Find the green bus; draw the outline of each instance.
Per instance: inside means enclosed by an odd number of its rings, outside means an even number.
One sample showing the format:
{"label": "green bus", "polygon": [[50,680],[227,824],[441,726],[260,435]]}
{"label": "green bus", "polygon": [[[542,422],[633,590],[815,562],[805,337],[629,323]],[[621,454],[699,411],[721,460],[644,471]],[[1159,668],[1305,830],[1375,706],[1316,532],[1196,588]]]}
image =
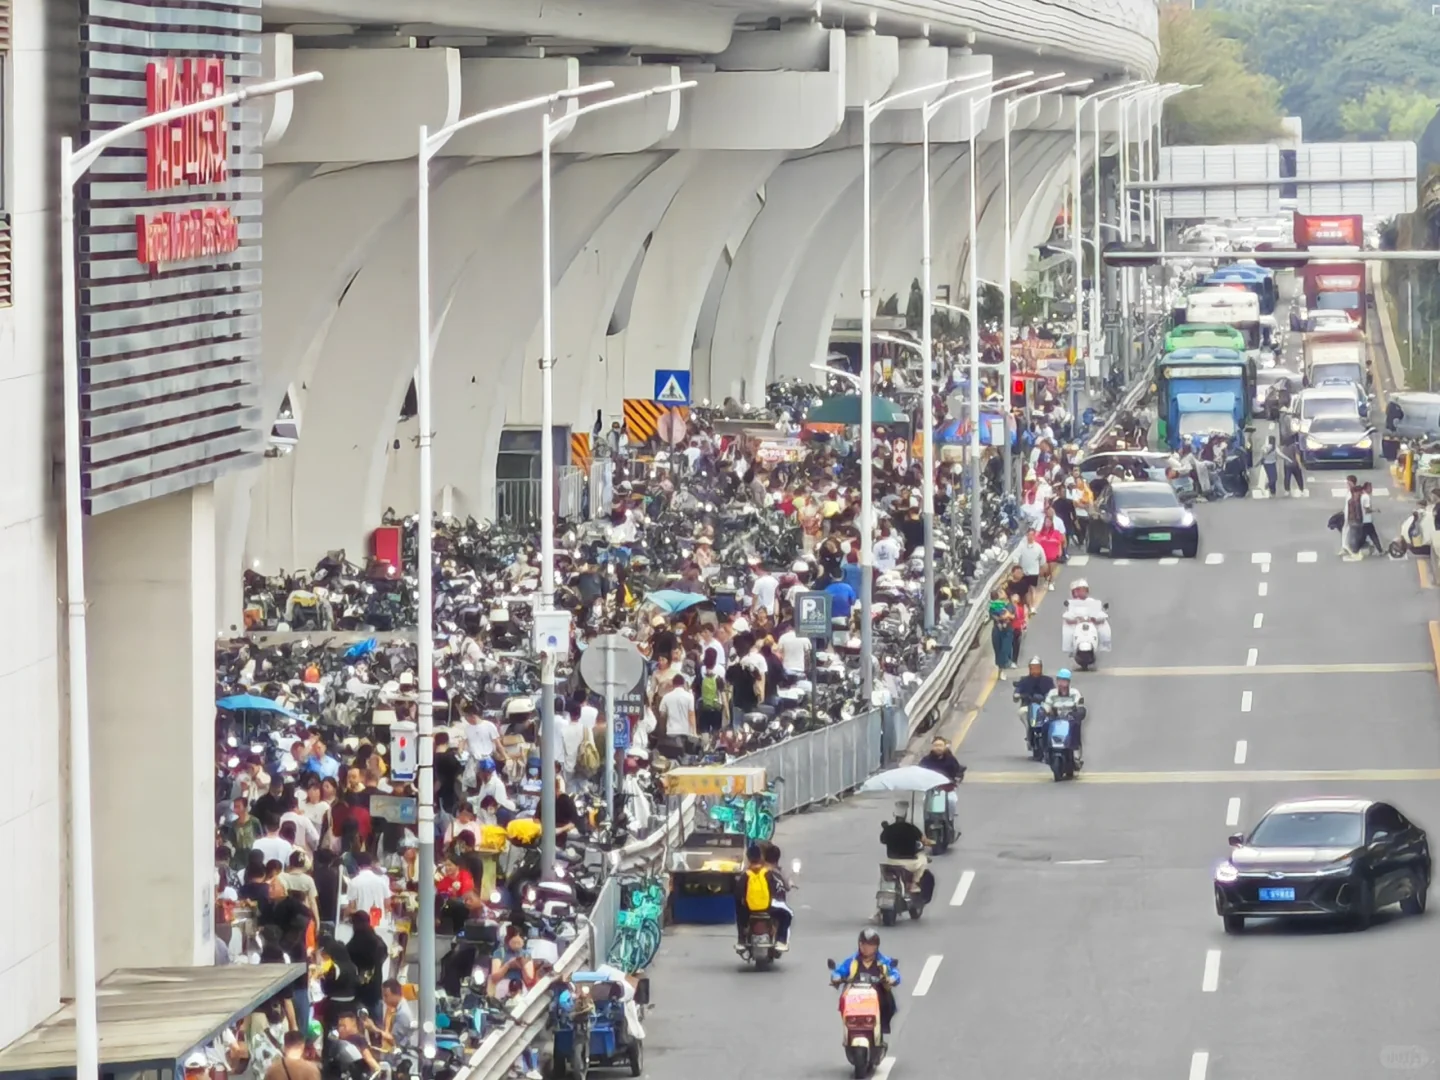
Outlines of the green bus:
{"label": "green bus", "polygon": [[1248,347],[1243,333],[1235,327],[1221,324],[1182,324],[1176,326],[1167,333],[1164,345],[1164,352],[1169,353],[1182,349],[1233,349],[1243,354]]}

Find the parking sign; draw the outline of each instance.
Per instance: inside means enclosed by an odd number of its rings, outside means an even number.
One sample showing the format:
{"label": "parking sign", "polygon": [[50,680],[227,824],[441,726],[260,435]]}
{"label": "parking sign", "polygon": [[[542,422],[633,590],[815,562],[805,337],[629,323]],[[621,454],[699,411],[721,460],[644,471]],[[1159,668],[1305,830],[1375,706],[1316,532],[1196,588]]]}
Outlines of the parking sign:
{"label": "parking sign", "polygon": [[795,600],[796,622],[796,636],[814,639],[818,638],[829,639],[831,632],[831,598],[826,592],[809,591],[798,593]]}

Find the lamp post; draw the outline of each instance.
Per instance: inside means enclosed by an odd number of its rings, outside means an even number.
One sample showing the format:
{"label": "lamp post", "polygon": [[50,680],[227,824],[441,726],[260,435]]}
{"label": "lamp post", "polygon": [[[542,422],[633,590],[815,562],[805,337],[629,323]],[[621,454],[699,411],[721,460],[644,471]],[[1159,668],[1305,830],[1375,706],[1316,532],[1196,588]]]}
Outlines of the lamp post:
{"label": "lamp post", "polygon": [[[972,536],[976,557],[980,553],[982,518],[981,510],[980,374],[978,314],[978,233],[976,135],[977,110],[994,99],[1063,76],[1062,72],[1030,79],[989,93],[969,101],[968,197],[969,275],[970,279],[969,306],[971,369],[970,390],[970,512]],[[1009,281],[1001,284],[1003,301],[1008,307]],[[1007,452],[1009,443],[1007,422],[1004,442]],[[1008,385],[1002,392],[1008,395]]]}
{"label": "lamp post", "polygon": [[[425,124],[419,127],[417,163],[418,301],[418,360],[416,382],[419,482],[417,541],[417,828],[419,848],[419,881],[432,882],[435,871],[434,835],[433,714],[433,510],[431,400],[432,348],[429,211],[431,162],[456,133],[491,120],[547,106],[555,102],[612,88],[609,81],[559,91],[486,110],[459,120],[432,133]],[[435,1054],[437,965],[435,949],[435,893],[433,888],[420,888],[418,913],[420,977],[419,999],[423,1054],[430,1060]]]}
{"label": "lamp post", "polygon": [[[921,107],[922,147],[922,348],[924,357],[922,383],[922,513],[924,544],[924,627],[928,630],[934,627],[935,615],[934,521],[935,475],[933,428],[933,389],[932,376],[933,354],[932,325],[933,317],[932,250],[932,208],[929,129],[931,121],[942,107],[961,96],[986,90],[1032,73],[1028,71],[997,80],[990,80],[979,86],[951,92]],[[984,72],[951,80],[953,85],[984,77]]]}
{"label": "lamp post", "polygon": [[[1002,391],[1006,407],[1005,416],[1009,415],[1012,362],[1012,324],[1011,297],[1013,232],[1012,227],[1012,189],[1010,136],[1013,110],[1020,104],[1028,100],[1090,86],[1094,80],[1090,77],[1024,94],[1002,102],[1003,186],[1004,244],[1002,277],[1005,283],[1003,290],[1002,341],[1003,360]],[[1012,442],[1008,435],[1008,421],[1004,449],[1004,490],[1008,493],[1012,490],[1013,482]],[[1065,73],[1055,73],[1048,78],[1063,78]]]}
{"label": "lamp post", "polygon": [[[1100,174],[1103,148],[1100,123],[1102,106],[1119,101],[1150,85],[1147,80],[1136,80],[1094,95],[1093,117],[1094,151],[1092,184],[1095,255],[1095,275],[1092,286],[1091,305],[1091,335],[1093,339],[1102,321],[1101,307],[1102,279],[1101,243],[1100,232],[1102,225],[1100,198]],[[1079,128],[1079,118],[1077,114],[1077,141]]]}
{"label": "lamp post", "polygon": [[106,150],[132,135],[194,115],[219,110],[254,99],[274,96],[323,79],[318,71],[258,84],[148,115],[105,132],[77,150],[71,137],[61,137],[59,158],[62,356],[64,439],[68,715],[69,756],[71,909],[70,914],[74,985],[74,1013],[77,1080],[95,1080],[99,1074],[99,1043],[97,1010],[87,630],[84,563],[83,501],[75,218],[75,187]]}
{"label": "lamp post", "polygon": [[[557,118],[546,113],[541,116],[542,312],[542,355],[540,359],[542,407],[541,480],[541,610],[547,613],[554,610],[554,527],[555,471],[553,436],[553,364],[552,199],[552,147],[562,128],[580,117],[609,108],[640,102],[662,94],[675,94],[698,84],[693,80],[657,86],[591,103]],[[555,813],[554,674],[557,657],[541,657],[541,816],[542,822],[541,875],[552,876],[555,868]]]}
{"label": "lamp post", "polygon": [[[873,599],[873,455],[872,261],[871,250],[871,134],[873,121],[890,105],[919,95],[933,94],[957,83],[973,79],[975,74],[965,74],[898,91],[873,102],[866,100],[862,107],[862,250],[861,401],[861,620],[861,662],[862,698],[867,709],[873,707],[873,636],[870,615]],[[933,469],[933,462],[927,464],[929,499],[925,530],[927,554],[927,596],[933,596]],[[933,446],[930,440],[930,404],[928,394],[925,401],[925,442],[933,459]],[[923,366],[923,385],[929,391],[931,356],[927,350]],[[925,317],[923,331],[926,350],[930,349],[929,317]],[[927,211],[928,207],[928,139],[925,156]],[[933,622],[933,599],[929,600],[927,627]],[[924,261],[928,276],[928,254]]]}

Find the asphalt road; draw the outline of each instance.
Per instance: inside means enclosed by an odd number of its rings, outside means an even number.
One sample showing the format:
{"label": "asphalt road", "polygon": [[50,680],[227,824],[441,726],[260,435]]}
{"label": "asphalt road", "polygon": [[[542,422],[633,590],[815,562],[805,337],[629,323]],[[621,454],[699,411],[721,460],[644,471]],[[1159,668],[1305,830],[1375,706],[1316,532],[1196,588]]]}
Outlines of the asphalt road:
{"label": "asphalt road", "polygon": [[[1198,559],[1113,561],[1098,555],[1064,571],[1064,582],[1083,574],[1111,608],[1116,647],[1079,685],[1090,702],[1085,775],[1060,786],[1027,757],[1006,682],[997,682],[979,709],[949,723],[971,772],[961,792],[963,838],[937,865],[937,901],[920,922],[883,931],[883,949],[901,960],[906,983],[886,1071],[893,1077],[975,1076],[1000,1080],[1151,1080],[1364,1080],[1397,1076],[1440,1078],[1440,915],[1380,918],[1369,931],[1256,923],[1241,937],[1226,936],[1214,911],[1209,879],[1231,832],[1247,827],[1274,801],[1310,793],[1345,793],[1390,799],[1440,835],[1440,708],[1427,622],[1440,612],[1440,592],[1422,591],[1415,561],[1340,562],[1324,520],[1339,506],[1343,474],[1321,474],[1309,499],[1237,500],[1198,507],[1203,539]],[[648,1076],[694,1080],[767,1076],[837,1078],[845,1075],[835,1003],[820,964],[850,951],[857,931],[871,919],[883,801],[849,803],[784,821],[777,839],[786,855],[803,859],[793,951],[770,973],[742,970],[732,952],[733,928],[681,927],[671,934],[653,971]],[[1058,668],[1060,592],[1046,597],[1025,647]],[[1381,535],[1394,533],[1405,503],[1377,498]],[[1377,488],[1392,486],[1387,472],[1370,475]]]}

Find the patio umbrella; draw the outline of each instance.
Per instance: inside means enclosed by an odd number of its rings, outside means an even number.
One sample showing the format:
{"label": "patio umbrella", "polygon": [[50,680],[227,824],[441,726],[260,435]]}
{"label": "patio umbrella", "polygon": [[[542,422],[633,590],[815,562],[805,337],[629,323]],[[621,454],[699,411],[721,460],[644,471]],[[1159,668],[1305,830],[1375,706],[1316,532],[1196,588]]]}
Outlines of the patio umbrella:
{"label": "patio umbrella", "polygon": [[952,782],[943,774],[924,766],[912,765],[885,771],[869,778],[859,789],[859,794],[902,793],[923,793]]}
{"label": "patio umbrella", "polygon": [[[861,423],[861,396],[853,394],[833,396],[809,410],[805,418],[807,423],[835,423],[853,426]],[[906,412],[889,400],[878,396],[872,396],[872,423],[889,425],[910,423]]]}
{"label": "patio umbrella", "polygon": [[216,701],[217,707],[228,711],[260,711],[280,714],[293,718],[298,718],[298,714],[270,699],[251,694],[231,695]]}

